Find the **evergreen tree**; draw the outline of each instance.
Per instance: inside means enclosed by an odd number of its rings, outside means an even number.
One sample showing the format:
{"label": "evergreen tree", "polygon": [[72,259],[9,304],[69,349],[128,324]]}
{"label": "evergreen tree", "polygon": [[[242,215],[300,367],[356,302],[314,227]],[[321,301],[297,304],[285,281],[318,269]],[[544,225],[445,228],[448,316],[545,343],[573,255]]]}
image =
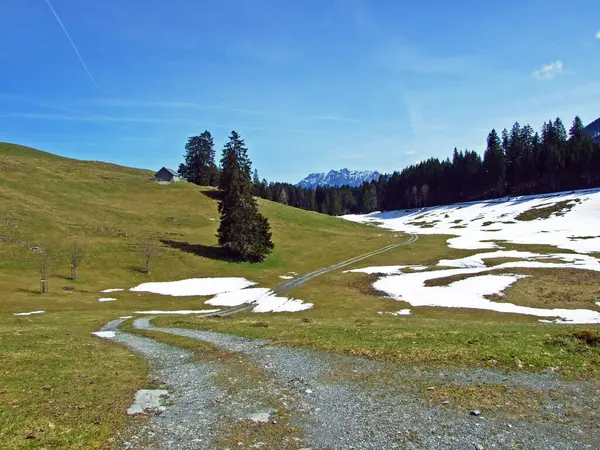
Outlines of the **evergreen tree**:
{"label": "evergreen tree", "polygon": [[253,187],[253,195],[259,197],[257,196],[261,196],[261,187],[262,187],[257,169],[254,170],[254,171],[252,183]]}
{"label": "evergreen tree", "polygon": [[502,195],[504,191],[506,172],[506,163],[504,153],[502,149],[500,140],[495,130],[493,129],[488,136],[486,150],[484,154],[483,166],[486,176],[487,188],[491,191],[498,195]]}
{"label": "evergreen tree", "polygon": [[270,226],[266,218],[259,213],[257,204],[252,195],[252,184],[250,174],[251,165],[244,142],[236,132],[232,131],[229,142],[225,145],[221,161],[222,171],[220,182],[220,188],[222,192],[222,199],[219,203],[221,218],[218,234],[219,245],[229,250],[243,260],[255,262],[262,261],[265,257],[274,247],[271,238]]}
{"label": "evergreen tree", "polygon": [[182,177],[191,182],[200,185],[207,186],[216,183],[216,172],[214,142],[210,131],[205,131],[199,136],[191,136],[185,146],[185,162],[179,166],[179,173]]}

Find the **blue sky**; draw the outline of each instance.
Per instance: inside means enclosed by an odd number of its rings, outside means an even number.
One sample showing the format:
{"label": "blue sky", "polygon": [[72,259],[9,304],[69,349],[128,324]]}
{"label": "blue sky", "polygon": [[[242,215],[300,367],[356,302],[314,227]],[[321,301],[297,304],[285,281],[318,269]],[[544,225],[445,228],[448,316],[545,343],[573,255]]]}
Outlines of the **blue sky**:
{"label": "blue sky", "polygon": [[246,140],[254,165],[266,179],[295,182],[309,173],[341,168],[393,171],[430,156],[449,157],[454,146],[482,151],[490,128],[510,127],[515,120],[540,128],[542,121],[559,116],[568,123],[578,113],[586,124],[600,116],[600,3],[596,0],[495,2],[438,0],[421,2],[346,0],[309,0],[293,2],[273,0],[4,0],[0,1],[0,140],[19,143],[75,158],[109,161],[130,166],[157,169],[164,165],[178,168],[186,138],[208,129],[214,134],[218,153],[233,128]]}

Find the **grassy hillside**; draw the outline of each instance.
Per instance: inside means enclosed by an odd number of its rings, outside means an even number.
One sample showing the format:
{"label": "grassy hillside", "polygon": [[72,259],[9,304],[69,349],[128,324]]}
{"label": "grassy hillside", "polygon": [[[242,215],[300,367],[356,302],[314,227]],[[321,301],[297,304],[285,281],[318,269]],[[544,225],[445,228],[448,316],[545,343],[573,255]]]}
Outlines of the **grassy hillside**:
{"label": "grassy hillside", "polygon": [[[97,162],[77,161],[10,144],[0,144],[0,417],[0,447],[5,448],[94,448],[108,446],[127,419],[123,412],[136,390],[147,383],[145,363],[133,353],[89,335],[111,319],[142,309],[205,309],[203,296],[179,298],[129,292],[118,293],[116,302],[98,303],[100,289],[128,288],[145,281],[168,281],[192,277],[242,276],[269,288],[284,282],[278,277],[292,271],[303,274],[384,246],[390,242],[407,240],[405,235],[261,200],[261,211],[270,219],[276,250],[261,264],[234,263],[224,260],[216,245],[218,214],[213,190],[185,183],[162,185],[152,182],[152,172]],[[573,327],[540,326],[536,318],[482,311],[423,308],[414,317],[402,318],[377,315],[377,311],[395,311],[404,304],[381,298],[372,289],[370,276],[337,272],[312,281],[286,294],[316,304],[313,310],[290,314],[244,314],[227,319],[161,318],[157,323],[206,328],[275,339],[282,343],[320,348],[410,363],[458,366],[486,366],[530,370],[554,369],[569,376],[593,376],[600,363],[597,343],[575,337]],[[597,275],[565,290],[575,273],[564,269],[543,280],[545,291],[532,284],[515,285],[507,294],[506,300],[536,305],[543,292],[546,307],[568,305],[570,298],[584,296],[591,306],[599,285]],[[445,236],[430,235],[359,265],[412,264],[434,264],[443,258],[457,258],[477,252],[448,249]],[[34,250],[37,245],[51,252],[50,293],[39,295],[39,278]],[[150,275],[143,272],[139,245],[149,239],[162,242]],[[75,241],[86,250],[77,282],[69,279],[68,249]],[[17,317],[12,313],[45,309],[44,315]]]}

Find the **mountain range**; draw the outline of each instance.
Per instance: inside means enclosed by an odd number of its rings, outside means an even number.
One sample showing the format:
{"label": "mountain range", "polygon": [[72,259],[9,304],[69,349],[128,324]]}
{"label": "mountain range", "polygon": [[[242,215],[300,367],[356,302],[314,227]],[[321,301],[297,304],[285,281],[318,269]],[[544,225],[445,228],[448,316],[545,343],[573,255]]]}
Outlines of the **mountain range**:
{"label": "mountain range", "polygon": [[348,186],[354,187],[359,186],[366,181],[377,180],[382,175],[376,171],[362,171],[350,170],[345,168],[340,170],[332,170],[327,173],[312,173],[300,181],[296,186],[303,188],[313,188],[327,186],[331,187]]}
{"label": "mountain range", "polygon": [[585,127],[585,131],[590,135],[595,142],[600,144],[600,118],[599,118]]}

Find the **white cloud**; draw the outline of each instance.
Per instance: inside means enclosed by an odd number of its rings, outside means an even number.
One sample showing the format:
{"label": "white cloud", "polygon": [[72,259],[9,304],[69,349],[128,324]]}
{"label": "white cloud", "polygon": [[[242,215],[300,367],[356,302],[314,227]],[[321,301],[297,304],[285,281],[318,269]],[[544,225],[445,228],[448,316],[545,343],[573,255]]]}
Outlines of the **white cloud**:
{"label": "white cloud", "polygon": [[598,31],[597,33],[596,31],[595,37],[598,39],[600,39],[600,31]]}
{"label": "white cloud", "polygon": [[543,79],[552,79],[557,75],[563,73],[564,67],[562,60],[558,60],[550,64],[543,66],[542,69],[534,71],[533,74],[534,78],[542,80]]}
{"label": "white cloud", "polygon": [[409,150],[405,152],[404,155],[405,156],[409,157],[415,155],[416,153],[417,152],[413,150]]}

